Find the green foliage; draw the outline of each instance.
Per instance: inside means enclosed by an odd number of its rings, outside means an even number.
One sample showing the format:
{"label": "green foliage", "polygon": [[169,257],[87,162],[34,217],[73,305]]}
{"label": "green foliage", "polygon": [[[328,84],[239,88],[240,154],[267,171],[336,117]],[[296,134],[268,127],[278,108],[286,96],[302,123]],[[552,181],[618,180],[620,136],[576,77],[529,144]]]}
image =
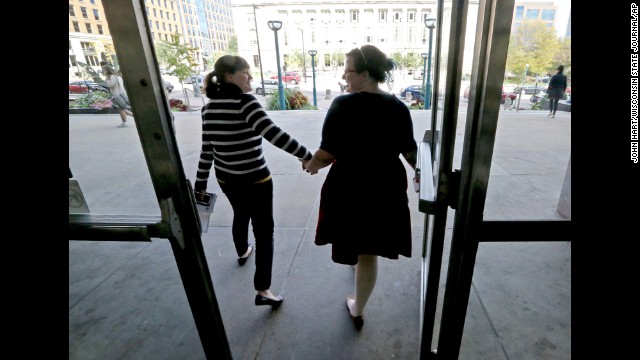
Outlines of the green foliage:
{"label": "green foliage", "polygon": [[417,69],[422,67],[424,61],[420,55],[418,54],[412,53],[408,53],[405,57],[405,63],[407,68],[417,70]]}
{"label": "green foliage", "polygon": [[229,39],[227,51],[226,53],[232,55],[239,55],[237,35],[234,35]]}
{"label": "green foliage", "polygon": [[84,108],[94,108],[94,104],[99,103],[104,103],[105,101],[110,99],[111,95],[109,92],[103,91],[95,91],[81,95],[75,100],[77,107]]}
{"label": "green foliage", "polygon": [[[285,103],[285,110],[317,110],[318,108],[309,103],[309,99],[298,89],[291,89],[287,88],[284,89]],[[279,97],[279,92],[275,92],[273,95],[268,97],[267,101],[265,106],[266,110],[280,110]]]}
{"label": "green foliage", "polygon": [[159,63],[166,68],[169,75],[176,76],[181,83],[193,74],[198,65],[193,54],[199,49],[191,47],[187,44],[180,43],[180,34],[176,32],[169,42],[160,40],[156,49],[156,52]]}
{"label": "green foliage", "polygon": [[346,57],[346,54],[342,52],[336,52],[331,54],[331,65],[335,70],[339,67],[344,66]]}
{"label": "green foliage", "polygon": [[567,50],[561,44],[559,38],[555,36],[555,31],[553,27],[547,27],[542,20],[524,20],[521,25],[512,31],[509,46],[506,67],[508,71],[519,77],[524,73],[526,64],[529,64],[528,75],[545,74],[555,74],[557,65],[554,59],[565,56],[560,54]]}
{"label": "green foliage", "polygon": [[404,57],[401,53],[396,51],[397,52],[392,53],[390,56],[394,61],[397,65],[400,70],[404,69],[405,67],[404,61]]}

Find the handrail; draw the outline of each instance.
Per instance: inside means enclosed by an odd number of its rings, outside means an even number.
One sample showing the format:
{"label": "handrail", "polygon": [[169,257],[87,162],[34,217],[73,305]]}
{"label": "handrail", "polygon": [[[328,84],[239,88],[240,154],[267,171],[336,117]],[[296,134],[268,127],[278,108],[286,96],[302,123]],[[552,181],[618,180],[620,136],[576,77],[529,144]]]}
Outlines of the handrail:
{"label": "handrail", "polygon": [[416,176],[418,176],[420,185],[419,190],[419,211],[424,213],[431,214],[435,214],[435,191],[433,175],[432,163],[431,144],[427,141],[421,141],[418,147],[417,161],[416,166]]}

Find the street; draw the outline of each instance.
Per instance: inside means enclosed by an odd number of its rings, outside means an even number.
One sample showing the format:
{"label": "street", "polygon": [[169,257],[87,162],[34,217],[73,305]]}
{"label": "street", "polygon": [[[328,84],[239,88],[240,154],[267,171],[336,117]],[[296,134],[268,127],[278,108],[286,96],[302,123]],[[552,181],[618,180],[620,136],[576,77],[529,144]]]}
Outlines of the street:
{"label": "street", "polygon": [[[340,77],[341,73],[335,76],[322,74],[316,78],[316,96],[318,109],[328,109],[335,97],[340,95],[340,89],[339,82],[345,83]],[[164,79],[170,81],[174,86],[174,90],[168,94],[169,99],[177,99],[181,100],[186,104],[185,90],[188,97],[188,103],[192,110],[197,110],[206,103],[206,96],[195,96],[192,84],[181,84],[176,77],[168,75],[163,75]],[[421,85],[421,80],[416,80],[407,75],[403,77],[401,76],[396,77],[393,85],[390,90],[386,84],[381,84],[381,89],[389,91],[399,97],[400,90],[411,85]],[[295,85],[287,84],[282,84],[286,88],[298,88],[309,99],[309,103],[313,105],[313,82],[312,77],[308,76],[306,83],[303,78],[300,83]],[[266,106],[267,100],[273,94],[268,94],[265,96],[257,94],[255,89],[261,81],[259,77],[255,77],[252,81],[253,91],[251,92],[260,102],[264,106]],[[530,102],[531,94],[522,94],[520,99],[519,110],[531,110],[533,103]],[[460,107],[466,107],[469,101],[463,97],[464,89],[469,85],[469,81],[462,81],[460,88]],[[515,110],[519,100],[516,97],[510,109]],[[505,90],[510,90],[514,87],[505,86]],[[327,97],[327,90],[331,93]],[[502,110],[505,105],[501,105]],[[410,102],[406,102],[408,106]]]}

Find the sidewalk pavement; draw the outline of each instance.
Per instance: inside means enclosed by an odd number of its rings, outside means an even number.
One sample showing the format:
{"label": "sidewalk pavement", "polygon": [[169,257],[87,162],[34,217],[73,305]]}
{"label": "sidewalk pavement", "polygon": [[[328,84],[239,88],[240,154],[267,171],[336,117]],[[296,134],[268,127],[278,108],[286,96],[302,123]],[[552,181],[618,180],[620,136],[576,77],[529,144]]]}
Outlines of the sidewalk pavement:
{"label": "sidewalk pavement", "polygon": [[[331,262],[329,246],[317,247],[313,242],[317,219],[319,192],[328,169],[312,176],[302,172],[298,160],[264,141],[265,155],[274,179],[275,248],[272,292],[285,296],[285,302],[277,311],[253,305],[253,257],[242,267],[238,267],[231,237],[232,208],[214,180],[208,186],[218,197],[203,243],[231,350],[235,359],[419,359],[423,214],[418,211],[418,194],[409,191],[413,238],[413,257],[394,260],[380,258],[377,284],[366,308],[363,331],[356,332],[345,311],[345,297],[353,292],[353,268]],[[204,353],[168,240],[155,238],[151,243],[69,241],[69,359],[205,359]],[[562,360],[571,358],[571,242],[480,243],[459,358],[467,360]],[[571,113],[558,113],[555,119],[548,118],[545,111],[500,111],[484,219],[562,219],[556,209],[571,151]],[[75,179],[79,181],[92,213],[160,215],[134,122],[127,128],[118,128],[119,115],[69,115],[69,163]],[[273,121],[313,151],[318,147],[325,111],[271,111]],[[201,122],[199,112],[175,114],[176,137],[186,177],[193,183],[199,158]],[[412,111],[416,141],[421,139],[429,123],[430,111]],[[459,113],[454,165],[459,168],[466,113]],[[450,210],[441,278],[445,278],[454,210]],[[444,293],[443,285],[439,294],[440,304]]]}

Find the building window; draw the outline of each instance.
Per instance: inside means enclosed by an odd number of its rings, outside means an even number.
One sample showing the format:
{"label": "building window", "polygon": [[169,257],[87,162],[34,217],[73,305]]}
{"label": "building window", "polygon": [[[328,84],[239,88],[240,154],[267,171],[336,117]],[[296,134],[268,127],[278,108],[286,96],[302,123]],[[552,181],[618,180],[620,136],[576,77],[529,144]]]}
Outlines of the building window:
{"label": "building window", "polygon": [[539,14],[539,9],[527,9],[526,12],[526,18],[529,19],[537,19]]}
{"label": "building window", "polygon": [[378,18],[379,22],[387,22],[387,10],[379,10],[378,14]]}
{"label": "building window", "polygon": [[336,23],[341,24],[344,22],[344,17],[345,15],[344,10],[337,10],[335,11],[336,17]]}
{"label": "building window", "polygon": [[96,9],[93,9],[93,13],[94,17],[96,20],[100,20],[99,13],[100,12]]}
{"label": "building window", "polygon": [[416,18],[416,12],[414,11],[409,11],[407,14],[407,22],[411,23],[415,22]]}
{"label": "building window", "polygon": [[254,68],[255,67],[259,67],[259,56],[257,55],[253,55]]}
{"label": "building window", "polygon": [[520,20],[523,19],[524,7],[525,6],[517,6],[516,9],[515,18],[516,20]]}
{"label": "building window", "polygon": [[94,51],[94,45],[90,42],[81,42],[81,47],[83,51]]}
{"label": "building window", "polygon": [[400,29],[397,27],[396,27],[393,29],[394,33],[394,42],[399,43],[400,41]]}
{"label": "building window", "polygon": [[365,42],[367,43],[371,43],[372,39],[371,40],[371,36],[365,36]]}
{"label": "building window", "polygon": [[99,34],[103,35],[104,34],[103,27],[102,25],[97,25],[97,29]]}
{"label": "building window", "polygon": [[330,10],[321,10],[321,21],[323,24],[327,24],[331,23],[330,12]]}
{"label": "building window", "polygon": [[74,29],[75,32],[80,32],[80,30],[79,23],[75,21],[72,22]]}
{"label": "building window", "polygon": [[73,5],[69,5],[69,16],[73,17],[77,16],[75,14],[74,7]]}
{"label": "building window", "polygon": [[69,55],[69,58],[72,66],[76,66],[78,65],[77,63],[76,56],[74,55]]}
{"label": "building window", "polygon": [[88,15],[86,7],[82,7],[80,8],[81,10],[82,16],[83,18],[88,19]]}
{"label": "building window", "polygon": [[350,10],[350,22],[359,22],[359,10]]}
{"label": "building window", "polygon": [[422,44],[426,44],[427,42],[427,30],[429,30],[425,27],[423,28],[422,29],[422,41],[421,39]]}
{"label": "building window", "polygon": [[99,62],[97,56],[93,55],[89,56],[85,56],[85,57],[90,65],[93,66],[98,66],[99,64]]}
{"label": "building window", "polygon": [[86,29],[88,34],[89,33],[93,33],[92,31],[91,24],[87,23],[85,23]]}
{"label": "building window", "polygon": [[317,12],[314,10],[308,10],[307,13],[307,17],[310,23],[315,23],[317,18]]}
{"label": "building window", "polygon": [[394,11],[393,16],[393,22],[401,22],[401,11]]}
{"label": "building window", "polygon": [[95,0],[90,0],[90,3],[94,5],[95,5]]}
{"label": "building window", "polygon": [[541,16],[542,20],[554,20],[555,16],[555,10],[553,9],[544,9],[542,10],[542,14]]}

